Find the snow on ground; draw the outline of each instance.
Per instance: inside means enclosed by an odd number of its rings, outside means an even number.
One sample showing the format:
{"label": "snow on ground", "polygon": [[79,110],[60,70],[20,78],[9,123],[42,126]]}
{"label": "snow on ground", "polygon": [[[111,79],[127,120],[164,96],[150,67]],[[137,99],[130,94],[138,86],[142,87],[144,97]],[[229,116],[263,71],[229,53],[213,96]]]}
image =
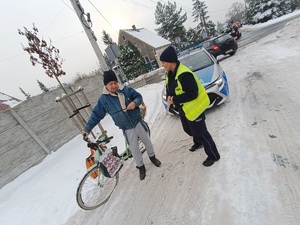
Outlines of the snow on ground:
{"label": "snow on ground", "polygon": [[[207,126],[217,145],[221,155],[221,160],[208,168],[203,167],[201,163],[206,157],[202,149],[192,153],[187,150],[192,144],[192,139],[183,132],[179,119],[164,112],[160,97],[163,83],[148,85],[139,89],[143,96],[148,107],[147,120],[151,128],[151,136],[158,158],[163,162],[160,168],[154,167],[144,153],[144,160],[147,171],[146,180],[139,181],[138,172],[132,159],[127,160],[120,174],[119,184],[108,202],[95,210],[87,212],[77,206],[75,198],[76,188],[85,171],[85,159],[90,153],[79,135],[56,152],[48,156],[43,162],[27,171],[0,190],[0,224],[9,225],[33,225],[82,224],[129,225],[151,224],[162,225],[166,224],[237,225],[298,225],[300,220],[300,130],[299,84],[300,58],[300,20],[294,20],[283,29],[243,48],[240,48],[234,56],[221,58],[220,63],[227,74],[230,90],[230,99],[223,105],[207,111]],[[121,149],[124,144],[123,136],[112,124],[108,116],[102,124],[109,134],[114,136],[113,142]]]}

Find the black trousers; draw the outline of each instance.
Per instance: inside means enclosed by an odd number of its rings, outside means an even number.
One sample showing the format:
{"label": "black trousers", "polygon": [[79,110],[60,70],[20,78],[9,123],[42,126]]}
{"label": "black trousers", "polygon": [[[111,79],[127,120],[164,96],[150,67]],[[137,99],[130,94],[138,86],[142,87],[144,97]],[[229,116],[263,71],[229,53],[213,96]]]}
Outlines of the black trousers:
{"label": "black trousers", "polygon": [[214,141],[211,136],[207,129],[205,121],[205,114],[203,113],[194,121],[189,121],[185,116],[182,110],[179,110],[179,113],[182,125],[184,130],[188,135],[193,137],[193,140],[194,144],[199,145],[203,145],[205,153],[207,154],[207,156],[213,160],[217,160],[221,157],[220,156]]}

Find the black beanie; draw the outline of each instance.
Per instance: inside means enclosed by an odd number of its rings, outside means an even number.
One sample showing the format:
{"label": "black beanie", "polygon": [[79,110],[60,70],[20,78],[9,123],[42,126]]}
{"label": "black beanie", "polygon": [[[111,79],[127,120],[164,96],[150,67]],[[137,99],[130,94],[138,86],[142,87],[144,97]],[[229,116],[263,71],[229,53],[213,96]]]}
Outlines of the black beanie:
{"label": "black beanie", "polygon": [[174,47],[173,46],[169,46],[161,53],[160,57],[160,61],[165,62],[177,62],[178,60],[176,51]]}
{"label": "black beanie", "polygon": [[114,71],[110,70],[106,71],[104,71],[103,76],[103,82],[105,86],[110,82],[113,81],[119,82],[118,81],[116,74],[115,75]]}

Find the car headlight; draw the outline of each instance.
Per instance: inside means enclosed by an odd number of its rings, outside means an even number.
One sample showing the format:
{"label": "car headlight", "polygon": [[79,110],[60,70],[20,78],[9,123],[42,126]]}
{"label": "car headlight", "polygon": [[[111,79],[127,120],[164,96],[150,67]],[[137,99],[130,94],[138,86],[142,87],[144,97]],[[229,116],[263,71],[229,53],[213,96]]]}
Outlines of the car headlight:
{"label": "car headlight", "polygon": [[162,100],[165,101],[166,101],[166,88],[164,86],[162,93]]}
{"label": "car headlight", "polygon": [[223,82],[223,78],[221,75],[214,83],[214,84],[219,86],[220,88],[222,86],[224,81]]}

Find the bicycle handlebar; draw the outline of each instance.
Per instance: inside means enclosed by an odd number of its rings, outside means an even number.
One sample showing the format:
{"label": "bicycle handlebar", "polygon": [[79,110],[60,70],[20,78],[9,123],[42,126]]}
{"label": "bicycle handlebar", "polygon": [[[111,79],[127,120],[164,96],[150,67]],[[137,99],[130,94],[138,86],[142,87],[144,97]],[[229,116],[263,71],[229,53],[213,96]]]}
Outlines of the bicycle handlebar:
{"label": "bicycle handlebar", "polygon": [[83,136],[83,140],[87,142],[89,143],[87,144],[98,144],[102,143],[106,144],[110,142],[111,139],[113,139],[113,136],[102,138],[95,141],[97,142],[92,142],[89,138],[88,136]]}
{"label": "bicycle handlebar", "polygon": [[100,143],[105,143],[105,144],[109,143],[112,138],[113,140],[113,136],[108,137],[104,136],[106,137],[104,139],[100,138],[95,142]]}

